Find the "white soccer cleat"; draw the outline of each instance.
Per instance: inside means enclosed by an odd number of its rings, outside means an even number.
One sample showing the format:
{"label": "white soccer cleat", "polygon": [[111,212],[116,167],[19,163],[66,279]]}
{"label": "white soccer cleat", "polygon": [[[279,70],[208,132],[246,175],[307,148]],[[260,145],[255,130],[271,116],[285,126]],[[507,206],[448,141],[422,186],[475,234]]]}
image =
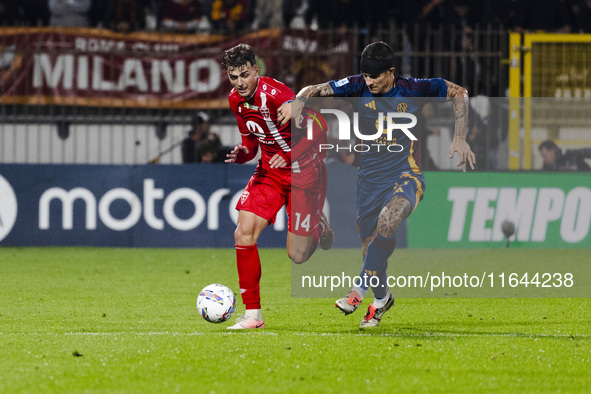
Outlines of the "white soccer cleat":
{"label": "white soccer cleat", "polygon": [[253,329],[262,328],[265,328],[264,320],[259,321],[251,317],[243,316],[241,316],[233,326],[227,327],[228,330]]}
{"label": "white soccer cleat", "polygon": [[346,315],[353,313],[358,307],[362,303],[362,298],[356,290],[351,290],[347,296],[339,299],[336,301],[335,306],[341,310]]}
{"label": "white soccer cleat", "polygon": [[373,304],[373,303],[369,305],[368,310],[361,323],[359,328],[377,327],[386,311],[388,311],[394,304],[394,297],[392,293],[388,290],[388,299],[383,308],[379,308]]}

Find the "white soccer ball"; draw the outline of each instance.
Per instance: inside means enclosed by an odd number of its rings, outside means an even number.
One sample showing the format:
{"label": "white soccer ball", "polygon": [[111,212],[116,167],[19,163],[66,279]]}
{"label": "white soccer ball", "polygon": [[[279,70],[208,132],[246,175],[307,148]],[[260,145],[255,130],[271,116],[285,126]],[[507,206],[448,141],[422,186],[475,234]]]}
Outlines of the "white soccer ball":
{"label": "white soccer ball", "polygon": [[197,309],[200,314],[206,321],[214,323],[220,323],[228,320],[234,314],[236,307],[236,301],[234,293],[226,286],[219,284],[212,284],[207,286],[202,290],[197,298]]}

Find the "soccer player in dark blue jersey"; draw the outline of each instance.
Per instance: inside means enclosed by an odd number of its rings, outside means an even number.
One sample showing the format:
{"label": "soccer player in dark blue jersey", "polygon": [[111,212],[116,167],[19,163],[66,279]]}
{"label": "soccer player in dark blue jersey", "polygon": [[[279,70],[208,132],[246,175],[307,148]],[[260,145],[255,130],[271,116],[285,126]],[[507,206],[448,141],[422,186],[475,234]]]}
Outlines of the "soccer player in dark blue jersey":
{"label": "soccer player in dark blue jersey", "polygon": [[[389,258],[395,250],[397,229],[402,221],[410,215],[422,198],[425,187],[424,178],[420,168],[420,154],[418,143],[412,132],[404,133],[400,129],[396,131],[396,155],[385,149],[362,150],[359,161],[359,173],[356,202],[358,227],[362,243],[363,263],[361,277],[365,279],[360,286],[355,286],[347,296],[336,301],[336,306],[347,315],[356,310],[371,285],[375,297],[361,323],[361,327],[377,327],[383,315],[394,303],[394,298],[387,286],[386,270]],[[456,84],[440,78],[425,79],[403,78],[395,74],[393,50],[385,43],[380,41],[367,45],[361,56],[361,74],[304,88],[298,93],[297,98],[279,120],[285,122],[293,118],[298,126],[302,106],[309,97],[359,97],[362,103],[359,107],[361,119],[374,116],[379,112],[412,112],[420,110],[410,98],[429,97],[439,97],[454,101],[455,133],[450,149],[450,159],[458,152],[460,160],[458,166],[462,166],[465,173],[467,164],[474,170],[475,156],[466,141],[468,113],[468,94],[466,89]],[[375,130],[363,134],[375,134]],[[379,143],[384,143],[382,136]]]}

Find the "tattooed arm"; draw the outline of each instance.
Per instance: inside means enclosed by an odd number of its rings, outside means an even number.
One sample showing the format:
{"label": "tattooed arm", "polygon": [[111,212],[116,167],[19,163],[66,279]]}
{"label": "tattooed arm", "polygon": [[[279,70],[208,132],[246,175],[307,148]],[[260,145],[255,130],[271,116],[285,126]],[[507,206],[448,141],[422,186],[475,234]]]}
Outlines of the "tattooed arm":
{"label": "tattooed arm", "polygon": [[298,98],[306,99],[310,97],[329,97],[334,95],[334,91],[330,85],[331,84],[327,82],[321,84],[308,86],[300,90],[300,91],[297,95]]}
{"label": "tattooed arm", "polygon": [[300,127],[300,115],[307,99],[311,97],[330,97],[334,95],[334,91],[328,82],[320,84],[307,86],[300,90],[294,101],[283,105],[279,112],[278,120],[282,126],[294,118],[297,126]]}
{"label": "tattooed arm", "polygon": [[455,123],[455,128],[454,137],[450,149],[450,154],[449,158],[452,159],[457,151],[460,160],[458,166],[458,167],[462,166],[463,171],[466,172],[466,166],[468,162],[473,170],[474,168],[475,160],[475,156],[466,141],[469,108],[468,93],[466,89],[452,82],[445,80],[447,87],[447,100],[453,100]]}

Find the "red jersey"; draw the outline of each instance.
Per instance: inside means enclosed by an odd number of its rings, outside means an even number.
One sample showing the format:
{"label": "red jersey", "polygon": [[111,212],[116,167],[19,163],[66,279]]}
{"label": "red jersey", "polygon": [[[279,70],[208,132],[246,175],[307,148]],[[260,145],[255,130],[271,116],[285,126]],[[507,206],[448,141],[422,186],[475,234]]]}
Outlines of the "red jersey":
{"label": "red jersey", "polygon": [[261,161],[264,168],[269,169],[269,161],[275,154],[283,152],[288,155],[291,150],[291,141],[290,122],[281,128],[277,124],[277,111],[284,103],[292,100],[295,96],[294,92],[284,84],[272,78],[260,76],[254,94],[248,101],[239,95],[235,88],[230,92],[229,97],[230,107],[237,120],[239,130],[243,139],[256,138],[261,148]]}
{"label": "red jersey", "polygon": [[[260,146],[261,158],[254,174],[237,203],[236,209],[251,212],[273,223],[278,211],[287,203],[289,231],[302,236],[309,236],[320,220],[326,192],[326,170],[322,160],[326,155],[319,153],[318,144],[326,141],[327,126],[320,114],[307,108],[302,111],[302,129],[293,128],[291,121],[281,128],[277,122],[277,111],[283,104],[292,100],[295,96],[292,90],[282,83],[269,77],[259,77],[254,95],[247,101],[233,88],[229,95],[230,107],[236,117],[243,144],[249,148],[249,154],[239,153],[235,163],[243,163],[253,158]],[[288,166],[280,168],[271,168],[268,161],[278,153],[288,160]],[[292,227],[291,215],[292,211],[305,218],[309,226],[300,228],[298,222]]]}
{"label": "red jersey", "polygon": [[243,141],[243,145],[247,145],[249,139],[255,139],[261,148],[261,165],[266,169],[270,169],[269,161],[276,153],[291,157],[291,165],[278,170],[299,172],[299,168],[323,159],[325,155],[318,154],[318,143],[325,142],[326,134],[326,124],[319,114],[310,110],[303,111],[304,118],[302,122],[305,126],[309,117],[313,117],[314,143],[303,144],[294,157],[292,153],[292,147],[304,139],[307,131],[303,129],[292,130],[290,122],[280,128],[277,122],[277,111],[283,104],[292,100],[295,96],[294,92],[284,84],[272,78],[261,76],[258,81],[258,85],[252,97],[248,101],[238,94],[234,88],[229,95],[230,107],[236,118]]}

